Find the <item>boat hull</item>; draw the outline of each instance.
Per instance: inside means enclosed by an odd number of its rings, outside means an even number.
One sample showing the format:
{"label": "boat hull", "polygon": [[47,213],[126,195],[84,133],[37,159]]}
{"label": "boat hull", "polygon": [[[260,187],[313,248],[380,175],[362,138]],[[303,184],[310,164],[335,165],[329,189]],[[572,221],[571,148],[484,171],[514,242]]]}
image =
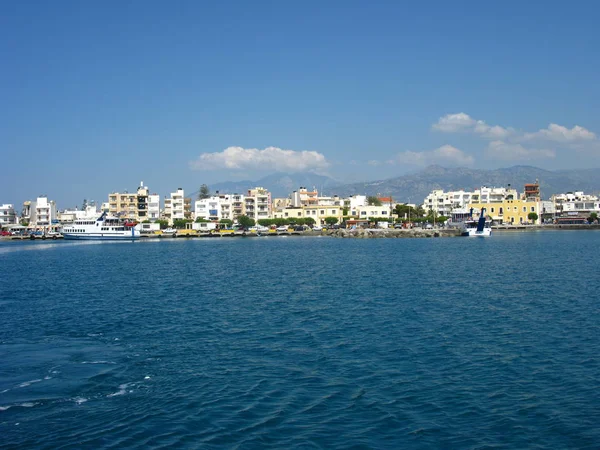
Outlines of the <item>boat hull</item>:
{"label": "boat hull", "polygon": [[462,234],[462,236],[471,237],[490,237],[491,235],[491,229],[487,228],[485,228],[481,231],[476,230],[478,229],[471,229],[465,230]]}
{"label": "boat hull", "polygon": [[69,240],[121,240],[119,241],[128,240],[136,240],[140,239],[140,234],[115,235],[111,235],[103,234],[105,235],[84,234],[86,235],[78,234],[67,234],[69,233],[63,235],[64,239]]}

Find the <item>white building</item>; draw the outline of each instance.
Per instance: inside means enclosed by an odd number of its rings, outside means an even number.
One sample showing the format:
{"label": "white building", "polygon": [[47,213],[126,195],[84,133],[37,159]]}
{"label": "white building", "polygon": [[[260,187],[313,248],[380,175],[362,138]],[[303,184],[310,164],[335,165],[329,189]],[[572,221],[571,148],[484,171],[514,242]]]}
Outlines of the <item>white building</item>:
{"label": "white building", "polygon": [[315,205],[313,206],[304,206],[294,207],[292,206],[278,210],[273,213],[273,217],[287,219],[293,222],[293,219],[304,218],[312,218],[317,225],[325,225],[325,217],[336,217],[339,223],[343,216],[343,209],[341,206],[329,205]]}
{"label": "white building", "polygon": [[56,206],[54,201],[49,201],[46,196],[36,198],[36,201],[30,201],[24,202],[22,215],[23,219],[29,221],[29,226],[42,228],[43,227],[50,227],[57,218]]}
{"label": "white building", "polygon": [[386,218],[391,219],[391,213],[389,205],[383,205],[379,206],[371,205],[364,205],[355,207],[350,209],[350,215],[357,218],[361,220],[365,220],[371,218]]}
{"label": "white building", "polygon": [[56,220],[56,207],[54,201],[49,201],[47,197],[38,197],[36,203],[36,215],[35,226],[50,226],[53,220]]}
{"label": "white building", "polygon": [[244,198],[244,203],[245,215],[257,221],[261,219],[267,219],[272,217],[272,211],[271,194],[267,189],[260,187],[256,187],[247,191],[247,195]]}
{"label": "white building", "polygon": [[18,221],[17,220],[17,216],[13,204],[2,204],[0,207],[0,228],[12,225],[16,225]]}
{"label": "white building", "polygon": [[367,204],[367,197],[363,195],[354,195],[349,198],[349,206],[350,210],[355,210],[359,207],[366,206]]}
{"label": "white building", "polygon": [[516,200],[519,198],[516,190],[511,188],[497,187],[491,188],[483,185],[481,188],[470,192],[462,190],[445,192],[442,190],[433,190],[424,200],[422,206],[425,211],[431,211],[435,212],[439,215],[450,217],[454,210],[466,209],[469,204],[476,203],[490,204],[497,203],[501,203],[506,200]]}
{"label": "white building", "polygon": [[578,191],[576,192],[570,192],[553,196],[552,200],[555,206],[556,213],[563,215],[568,215],[573,216],[577,215],[586,216],[593,212],[600,215],[600,201],[597,196],[583,193],[583,191]]}
{"label": "white building", "polygon": [[172,226],[175,220],[187,219],[191,218],[191,199],[185,197],[183,188],[178,188],[176,192],[171,193],[169,198],[165,198],[164,216]]}
{"label": "white building", "polygon": [[221,204],[221,200],[219,196],[214,195],[204,199],[200,199],[195,202],[195,217],[196,219],[200,218],[206,220],[218,221],[223,219]]}
{"label": "white building", "polygon": [[152,222],[160,219],[160,195],[156,194],[148,194],[148,219]]}
{"label": "white building", "polygon": [[195,202],[195,218],[201,218],[207,220],[212,220],[219,221],[223,219],[234,221],[241,215],[244,214],[244,196],[240,194],[219,194],[217,191],[214,195],[205,199],[200,199]]}
{"label": "white building", "polygon": [[57,213],[57,218],[60,223],[64,224],[68,224],[72,223],[76,220],[94,220],[98,218],[100,214],[94,202],[90,202],[92,203],[87,204],[84,209],[80,210],[77,209],[71,210],[66,209]]}

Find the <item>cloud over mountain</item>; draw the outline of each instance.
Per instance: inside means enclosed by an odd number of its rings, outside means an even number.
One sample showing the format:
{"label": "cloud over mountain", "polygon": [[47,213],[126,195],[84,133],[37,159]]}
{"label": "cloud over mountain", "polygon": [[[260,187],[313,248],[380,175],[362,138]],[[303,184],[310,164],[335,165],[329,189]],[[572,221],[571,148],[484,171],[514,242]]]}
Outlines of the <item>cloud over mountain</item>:
{"label": "cloud over mountain", "polygon": [[296,172],[310,171],[319,172],[324,172],[330,165],[324,155],[315,151],[301,151],[287,150],[276,147],[268,147],[263,149],[235,147],[231,146],[221,152],[203,153],[195,160],[189,163],[191,169],[204,171],[221,169],[242,170],[262,170]]}
{"label": "cloud over mountain", "polygon": [[597,139],[596,134],[583,127],[576,125],[572,129],[556,124],[552,123],[546,128],[533,133],[525,133],[524,138],[526,140],[530,140],[539,139],[563,143],[571,143],[581,141],[593,141]]}
{"label": "cloud over mountain", "polygon": [[499,139],[504,138],[512,134],[514,130],[510,128],[506,128],[496,125],[492,126],[481,120],[477,120],[463,112],[448,114],[440,118],[437,123],[432,125],[432,130],[449,133],[466,132],[473,133],[482,137],[490,139]]}
{"label": "cloud over mountain", "polygon": [[474,158],[457,148],[450,145],[444,145],[434,150],[419,152],[407,151],[399,153],[396,157],[396,163],[420,166],[426,166],[432,164],[437,164],[464,165],[468,166],[474,164]]}
{"label": "cloud over mountain", "polygon": [[497,125],[492,126],[481,120],[477,120],[463,112],[441,116],[438,121],[431,126],[432,130],[445,133],[467,133],[489,141],[483,155],[491,159],[511,161],[539,161],[555,157],[561,152],[572,150],[585,151],[597,151],[600,147],[597,135],[593,132],[577,124],[571,128],[552,123],[546,128],[533,132],[527,132]]}
{"label": "cloud over mountain", "polygon": [[544,159],[553,158],[557,155],[554,150],[533,148],[526,148],[520,144],[516,143],[508,143],[498,140],[489,143],[486,151],[486,155],[493,159],[509,161],[523,161]]}

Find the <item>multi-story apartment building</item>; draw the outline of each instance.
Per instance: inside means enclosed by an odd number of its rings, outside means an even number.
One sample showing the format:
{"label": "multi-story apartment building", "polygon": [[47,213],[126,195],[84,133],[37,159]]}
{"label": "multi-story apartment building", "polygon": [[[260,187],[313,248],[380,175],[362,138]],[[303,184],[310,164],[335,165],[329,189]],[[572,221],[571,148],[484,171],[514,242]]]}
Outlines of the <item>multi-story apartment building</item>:
{"label": "multi-story apartment building", "polygon": [[160,195],[156,194],[148,194],[148,210],[147,219],[153,222],[160,219]]}
{"label": "multi-story apartment building", "polygon": [[582,191],[577,191],[552,196],[551,201],[555,206],[555,210],[558,215],[562,217],[567,216],[588,218],[591,213],[594,213],[600,216],[600,199],[595,195],[586,194]]}
{"label": "multi-story apartment building", "polygon": [[133,193],[129,193],[126,191],[122,193],[114,192],[109,195],[109,215],[120,217],[131,220],[137,220],[136,214],[137,212],[137,195]]}
{"label": "multi-story apartment building", "polygon": [[[494,222],[501,223],[517,224],[530,223],[541,223],[543,211],[540,195],[539,184],[537,183],[526,184],[523,195],[520,197],[515,189],[493,188],[482,187],[479,192],[479,200],[476,196],[472,196],[472,200],[468,207],[478,210],[485,208],[487,215],[491,217]],[[537,220],[530,219],[530,213],[535,213]]]}
{"label": "multi-story apartment building", "polygon": [[136,201],[137,207],[135,220],[140,222],[144,221],[148,219],[149,198],[149,191],[148,187],[144,186],[142,181],[137,189],[136,197]]}
{"label": "multi-story apartment building", "polygon": [[445,192],[442,190],[433,190],[425,199],[422,206],[425,211],[432,211],[440,215],[451,217],[453,211],[466,209],[471,204],[476,204],[480,203],[485,204],[500,203],[507,199],[518,199],[518,194],[516,190],[509,187],[492,188],[484,186],[479,189],[471,192],[462,190]]}
{"label": "multi-story apartment building", "polygon": [[244,198],[245,215],[257,221],[261,219],[267,219],[272,217],[272,212],[271,193],[266,189],[262,187],[256,187],[247,191],[247,194]]}
{"label": "multi-story apartment building", "polygon": [[298,191],[293,191],[291,198],[291,206],[297,207],[302,206],[313,206],[319,203],[318,191],[313,188],[313,190],[309,191],[304,187],[300,187]]}
{"label": "multi-story apartment building", "polygon": [[6,227],[17,224],[17,215],[14,208],[13,204],[2,204],[0,207],[0,227]]}
{"label": "multi-story apartment building", "polygon": [[538,218],[536,222],[540,222],[543,211],[540,196],[538,182],[525,185],[524,195],[519,196],[517,190],[510,187],[491,187],[483,186],[479,189],[471,192],[461,190],[461,191],[444,192],[443,190],[434,190],[426,197],[422,206],[425,211],[432,211],[440,215],[451,217],[453,212],[464,211],[472,208],[475,210],[486,209],[486,214],[498,223],[530,223],[529,215],[533,212],[537,214]]}
{"label": "multi-story apartment building", "polygon": [[195,202],[195,217],[207,220],[218,220],[227,219],[235,222],[240,215],[244,214],[244,196],[239,194],[221,194],[217,191],[214,196],[204,199],[200,199]]}
{"label": "multi-story apartment building", "polygon": [[21,222],[26,223],[31,223],[32,221],[32,216],[34,216],[35,204],[35,202],[29,201],[25,201],[22,206],[21,217]]}
{"label": "multi-story apartment building", "polygon": [[175,220],[191,219],[191,199],[185,197],[183,188],[178,188],[177,191],[171,193],[169,198],[165,198],[164,217],[172,226]]}
{"label": "multi-story apartment building", "polygon": [[195,202],[195,217],[196,219],[200,218],[205,220],[209,220],[218,221],[223,219],[221,199],[220,197],[215,195],[204,199],[200,199]]}
{"label": "multi-story apartment building", "polygon": [[129,193],[126,191],[122,193],[114,192],[109,195],[109,204],[108,211],[110,215],[112,215],[140,222],[148,219],[149,203],[149,189],[141,182],[135,193]]}
{"label": "multi-story apartment building", "polygon": [[[53,221],[57,219],[56,205],[54,201],[49,201],[47,197],[43,196],[37,198],[36,201],[28,202],[24,202],[24,213],[28,215],[24,218],[28,221],[30,226],[37,227],[47,227],[51,226]],[[27,203],[27,209],[25,207]]]}

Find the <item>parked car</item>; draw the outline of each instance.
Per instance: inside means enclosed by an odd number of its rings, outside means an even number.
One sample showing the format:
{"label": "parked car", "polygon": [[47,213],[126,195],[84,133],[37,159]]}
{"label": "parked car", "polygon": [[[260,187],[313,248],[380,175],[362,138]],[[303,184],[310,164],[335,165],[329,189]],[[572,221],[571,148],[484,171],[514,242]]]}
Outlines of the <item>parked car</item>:
{"label": "parked car", "polygon": [[289,225],[283,225],[278,227],[275,229],[279,232],[287,232],[289,227],[287,226]]}
{"label": "parked car", "polygon": [[6,230],[2,230],[0,233],[1,236],[11,236],[11,232]]}
{"label": "parked car", "polygon": [[249,229],[252,232],[256,232],[261,233],[270,231],[269,230],[269,228],[264,226],[258,225],[256,226],[254,226]]}
{"label": "parked car", "polygon": [[315,231],[322,231],[323,229],[323,227],[319,225],[314,225],[316,226],[313,226],[312,230]]}

